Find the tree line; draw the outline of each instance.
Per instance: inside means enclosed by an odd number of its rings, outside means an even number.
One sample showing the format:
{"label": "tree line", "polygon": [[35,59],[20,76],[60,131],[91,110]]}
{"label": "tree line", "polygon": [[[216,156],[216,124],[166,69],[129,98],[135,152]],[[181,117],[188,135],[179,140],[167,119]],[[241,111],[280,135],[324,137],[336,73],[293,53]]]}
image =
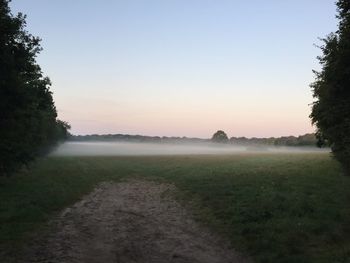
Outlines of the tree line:
{"label": "tree line", "polygon": [[69,138],[70,141],[105,141],[112,142],[110,141],[123,142],[127,142],[148,143],[199,143],[208,142],[208,140],[199,138],[179,137],[156,136],[135,135],[123,134],[93,134],[89,135],[71,135]]}
{"label": "tree line", "polygon": [[149,143],[213,143],[225,143],[235,145],[256,145],[279,146],[316,146],[317,140],[315,134],[307,134],[299,136],[291,136],[263,138],[257,138],[235,137],[228,138],[225,132],[218,130],[210,139],[182,137],[152,136],[135,135],[123,134],[108,134],[100,135],[96,134],[88,135],[71,135],[69,138],[70,141],[89,141],[126,142]]}
{"label": "tree line", "polygon": [[57,119],[57,113],[51,91],[50,92],[51,83],[49,78],[43,75],[42,70],[35,59],[42,49],[40,45],[40,38],[31,35],[26,29],[26,16],[21,13],[13,15],[9,7],[9,0],[0,0],[0,175],[9,175],[38,156],[44,154],[58,142],[68,137],[69,124],[61,120]]}
{"label": "tree line", "polygon": [[322,39],[323,43],[321,47],[322,54],[318,58],[321,67],[321,71],[314,71],[315,75],[315,80],[311,85],[315,100],[313,104],[312,111],[310,116],[317,129],[316,135],[318,139],[319,145],[329,144],[335,157],[343,166],[346,174],[350,175],[350,0],[339,0],[337,3],[337,18],[339,21],[337,31],[328,35],[326,38]]}
{"label": "tree line", "polygon": [[219,130],[212,135],[211,141],[218,143],[228,143],[236,145],[247,146],[247,145],[252,146],[256,145],[275,146],[316,146],[317,142],[316,135],[311,133],[299,136],[284,136],[275,138],[275,137],[264,138],[260,138],[252,137],[254,138],[238,137],[234,137],[228,138],[227,134],[223,130]]}
{"label": "tree line", "polygon": [[307,134],[298,136],[285,136],[274,138],[276,137],[262,138],[252,138],[238,137],[234,137],[230,138],[230,142],[235,144],[246,145],[258,145],[279,146],[316,146],[317,144],[317,139],[315,135],[316,134],[309,133],[311,134]]}

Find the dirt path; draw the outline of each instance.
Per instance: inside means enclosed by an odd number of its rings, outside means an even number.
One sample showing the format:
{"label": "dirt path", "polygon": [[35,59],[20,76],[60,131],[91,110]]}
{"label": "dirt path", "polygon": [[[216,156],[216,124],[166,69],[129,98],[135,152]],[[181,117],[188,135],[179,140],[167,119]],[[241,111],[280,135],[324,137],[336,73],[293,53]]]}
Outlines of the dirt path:
{"label": "dirt path", "polygon": [[142,181],[130,181],[119,183],[103,183],[94,191],[73,206],[64,210],[54,223],[56,230],[43,240],[38,241],[25,262],[76,263],[107,263],[111,262],[130,263],[142,262],[147,263],[173,262],[190,263],[200,262],[205,263],[248,262],[240,257],[218,238],[207,230],[195,223],[188,212],[165,192],[173,190],[173,186]]}

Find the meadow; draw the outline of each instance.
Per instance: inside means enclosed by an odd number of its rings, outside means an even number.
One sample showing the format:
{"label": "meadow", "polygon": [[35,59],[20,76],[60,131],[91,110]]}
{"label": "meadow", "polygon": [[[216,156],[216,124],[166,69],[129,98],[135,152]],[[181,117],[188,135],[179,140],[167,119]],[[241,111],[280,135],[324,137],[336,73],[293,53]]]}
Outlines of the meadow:
{"label": "meadow", "polygon": [[8,256],[31,240],[31,235],[36,232],[45,231],[45,223],[63,208],[75,202],[102,181],[116,181],[132,178],[174,183],[178,190],[175,197],[191,209],[196,219],[229,239],[233,247],[250,256],[257,262],[350,262],[350,178],[343,176],[339,165],[331,157],[329,153],[319,153],[249,153],[214,155],[138,156],[51,156],[37,160],[32,166],[12,177],[0,179],[0,247],[4,256]]}

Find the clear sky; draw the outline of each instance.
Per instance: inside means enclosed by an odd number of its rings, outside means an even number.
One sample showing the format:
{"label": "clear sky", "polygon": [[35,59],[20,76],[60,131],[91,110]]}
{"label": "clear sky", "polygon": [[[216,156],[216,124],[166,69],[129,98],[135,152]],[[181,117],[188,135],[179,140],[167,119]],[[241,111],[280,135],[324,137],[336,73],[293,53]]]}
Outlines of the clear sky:
{"label": "clear sky", "polygon": [[216,130],[223,129],[230,136],[262,137],[303,134],[314,130],[309,121],[310,104],[313,100],[309,84],[313,79],[312,69],[319,69],[316,57],[321,51],[313,45],[321,42],[317,39],[335,30],[337,25],[334,0],[229,0],[73,0],[13,0],[11,4],[13,13],[20,11],[26,14],[29,32],[42,38],[43,51],[37,59],[45,75],[49,76],[53,84],[52,89],[60,119],[70,122],[73,134],[116,133],[175,136],[210,137]]}

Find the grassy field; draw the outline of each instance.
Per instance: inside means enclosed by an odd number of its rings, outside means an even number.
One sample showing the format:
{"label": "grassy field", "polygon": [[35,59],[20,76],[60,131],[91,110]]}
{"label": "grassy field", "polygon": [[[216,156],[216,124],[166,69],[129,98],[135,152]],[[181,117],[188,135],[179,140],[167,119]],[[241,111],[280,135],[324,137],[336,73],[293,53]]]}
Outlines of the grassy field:
{"label": "grassy field", "polygon": [[179,190],[178,197],[191,205],[197,218],[229,238],[235,248],[251,256],[258,262],[350,262],[350,178],[342,176],[338,164],[325,153],[299,154],[263,154],[253,154],[204,156],[116,157],[50,157],[39,160],[28,170],[10,178],[0,178],[0,249],[11,251],[29,240],[30,234],[41,227],[56,213],[64,207],[71,204],[93,189],[95,185],[102,181],[135,177],[175,183]]}

